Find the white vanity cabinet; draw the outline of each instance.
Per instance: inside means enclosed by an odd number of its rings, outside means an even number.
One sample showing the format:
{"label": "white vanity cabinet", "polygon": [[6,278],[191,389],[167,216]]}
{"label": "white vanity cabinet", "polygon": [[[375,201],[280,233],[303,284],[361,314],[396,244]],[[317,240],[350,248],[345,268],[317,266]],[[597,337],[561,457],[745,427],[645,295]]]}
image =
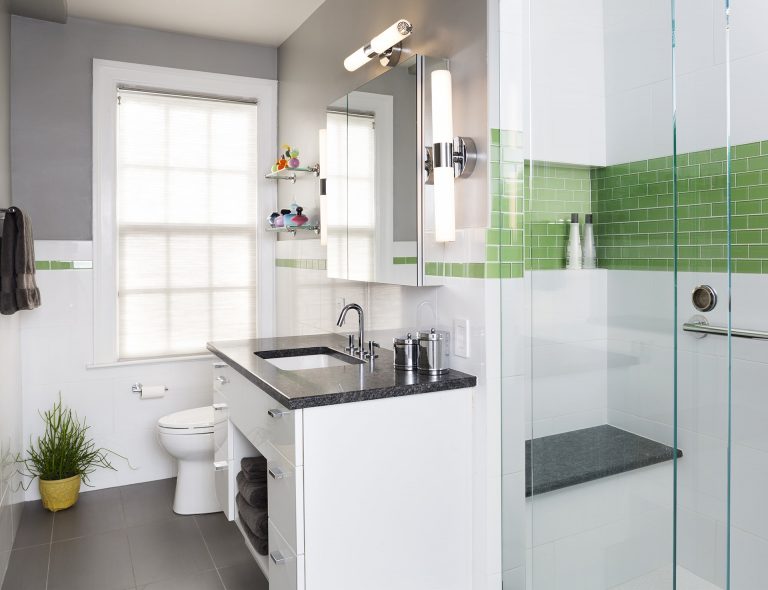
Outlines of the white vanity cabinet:
{"label": "white vanity cabinet", "polygon": [[222,508],[230,519],[237,517],[231,505],[237,492],[235,479],[241,458],[257,451],[268,460],[269,559],[256,558],[270,580],[270,590],[465,590],[471,587],[472,537],[471,388],[289,410],[230,367],[214,367],[216,415],[226,419],[216,423],[216,465]]}

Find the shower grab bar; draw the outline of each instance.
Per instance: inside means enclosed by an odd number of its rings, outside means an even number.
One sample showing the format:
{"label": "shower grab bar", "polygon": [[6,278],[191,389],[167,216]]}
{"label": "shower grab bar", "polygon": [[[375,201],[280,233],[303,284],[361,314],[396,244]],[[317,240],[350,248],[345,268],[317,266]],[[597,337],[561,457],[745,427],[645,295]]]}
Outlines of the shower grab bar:
{"label": "shower grab bar", "polygon": [[[728,327],[723,327],[710,325],[705,321],[699,321],[695,322],[687,322],[683,324],[683,330],[687,332],[699,333],[705,335],[728,335]],[[760,340],[768,340],[768,332],[763,331],[740,329],[731,329],[731,333],[732,337]]]}

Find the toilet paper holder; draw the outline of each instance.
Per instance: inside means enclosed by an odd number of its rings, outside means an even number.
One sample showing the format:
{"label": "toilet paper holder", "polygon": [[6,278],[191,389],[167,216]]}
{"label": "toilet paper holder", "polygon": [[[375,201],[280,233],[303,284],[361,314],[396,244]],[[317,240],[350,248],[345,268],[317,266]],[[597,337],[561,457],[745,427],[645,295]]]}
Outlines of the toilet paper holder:
{"label": "toilet paper holder", "polygon": [[[132,384],[131,389],[132,393],[137,394],[141,394],[143,389],[143,384],[139,382]],[[168,387],[164,387],[164,391],[168,391]]]}

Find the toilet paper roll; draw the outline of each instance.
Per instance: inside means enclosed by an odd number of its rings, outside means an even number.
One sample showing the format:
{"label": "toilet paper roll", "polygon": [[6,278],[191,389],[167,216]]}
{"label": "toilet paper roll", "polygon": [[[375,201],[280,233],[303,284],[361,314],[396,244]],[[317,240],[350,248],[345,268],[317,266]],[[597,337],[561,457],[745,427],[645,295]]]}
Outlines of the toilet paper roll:
{"label": "toilet paper roll", "polygon": [[148,399],[164,397],[166,390],[164,385],[143,385],[140,395],[141,399]]}

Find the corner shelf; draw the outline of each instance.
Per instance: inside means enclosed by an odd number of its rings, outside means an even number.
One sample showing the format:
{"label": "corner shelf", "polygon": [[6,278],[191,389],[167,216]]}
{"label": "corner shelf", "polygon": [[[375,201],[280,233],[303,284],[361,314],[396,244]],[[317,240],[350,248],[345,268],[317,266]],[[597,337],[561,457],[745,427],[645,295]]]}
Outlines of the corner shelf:
{"label": "corner shelf", "polygon": [[285,227],[268,227],[265,229],[269,232],[280,233],[292,233],[294,237],[297,232],[306,231],[314,231],[314,233],[319,235],[321,229],[319,224],[309,224],[309,223],[301,226]]}
{"label": "corner shelf", "polygon": [[279,171],[267,173],[264,178],[279,180],[287,180],[295,184],[297,177],[297,173],[310,173],[319,178],[320,170],[319,164],[316,165],[309,167],[285,168]]}

